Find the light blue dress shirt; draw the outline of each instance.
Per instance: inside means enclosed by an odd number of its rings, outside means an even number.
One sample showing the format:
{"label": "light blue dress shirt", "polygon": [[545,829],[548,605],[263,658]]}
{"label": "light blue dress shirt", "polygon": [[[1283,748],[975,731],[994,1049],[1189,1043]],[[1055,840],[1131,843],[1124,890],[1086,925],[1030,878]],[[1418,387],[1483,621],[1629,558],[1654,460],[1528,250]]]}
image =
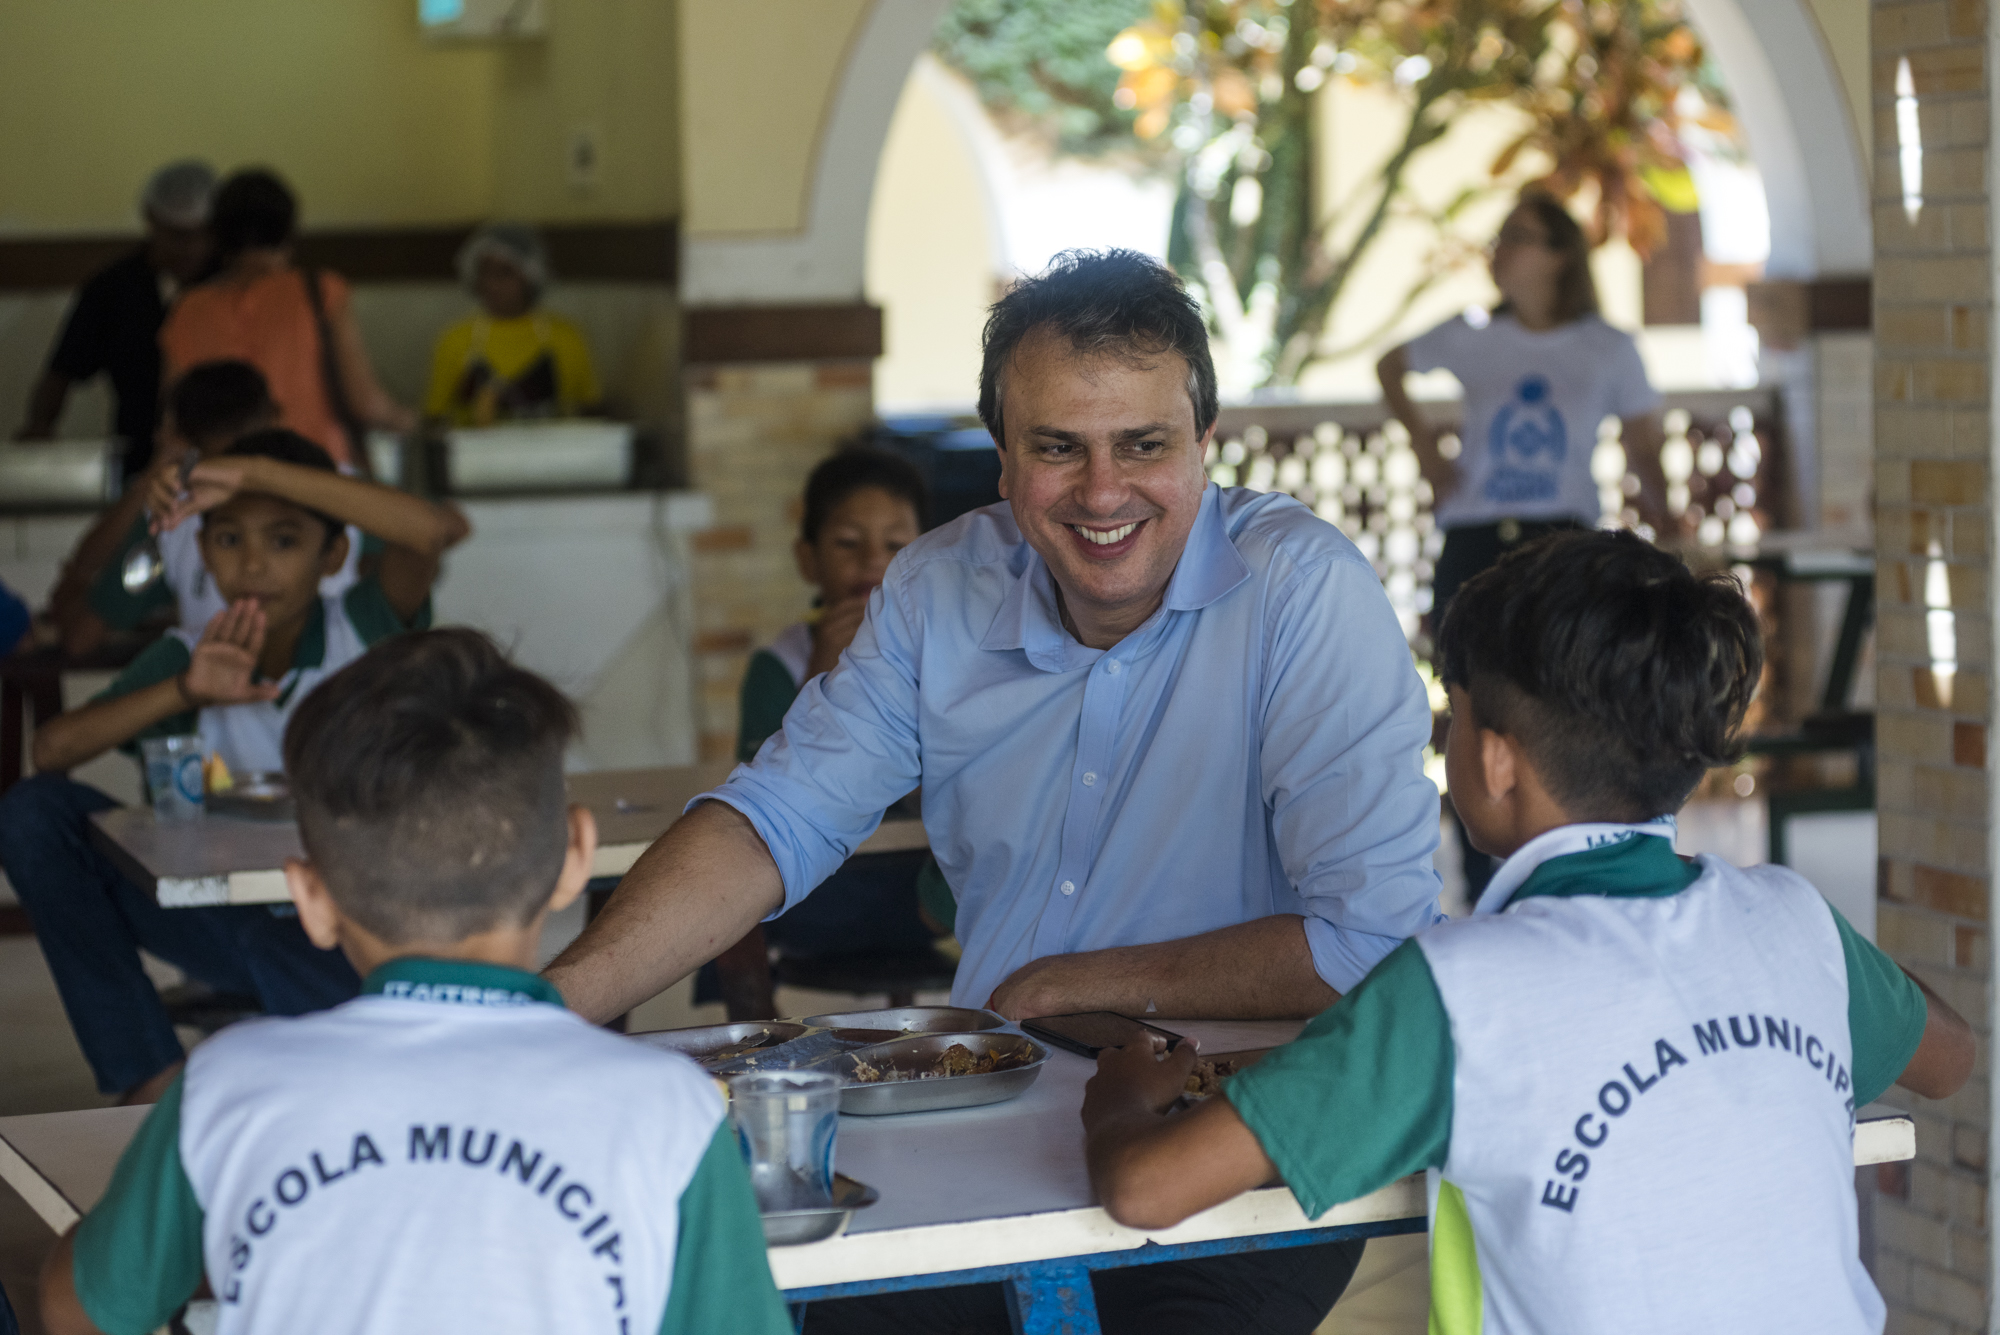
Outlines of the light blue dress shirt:
{"label": "light blue dress shirt", "polygon": [[1317,973],[1343,993],[1402,940],[1437,920],[1439,794],[1420,769],[1432,716],[1398,623],[1372,568],[1339,531],[1287,496],[1209,486],[1160,610],[1109,651],[1083,647],[1061,627],[1050,570],[1022,537],[1005,503],[969,513],[898,554],[839,665],[804,686],[779,732],[711,794],[749,818],[781,870],[788,908],[820,885],[876,827],[886,807],[921,783],[923,818],[933,852],[958,901],[957,933],[964,947],[953,1002],[978,1007],[1017,967],[1044,956],[1178,939],[1276,914],[1302,914]]}

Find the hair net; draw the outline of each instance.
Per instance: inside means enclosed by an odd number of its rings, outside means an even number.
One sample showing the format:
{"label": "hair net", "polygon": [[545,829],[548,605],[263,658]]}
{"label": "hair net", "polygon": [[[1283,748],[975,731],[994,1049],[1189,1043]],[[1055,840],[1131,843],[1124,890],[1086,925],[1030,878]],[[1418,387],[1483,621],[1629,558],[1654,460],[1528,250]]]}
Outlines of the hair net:
{"label": "hair net", "polygon": [[545,252],[539,235],[533,227],[523,223],[497,222],[483,225],[474,232],[458,253],[456,267],[461,281],[468,287],[473,286],[480,260],[490,257],[508,263],[518,270],[537,294],[546,288],[550,278]]}
{"label": "hair net", "polygon": [[143,190],[139,203],[142,213],[169,227],[193,228],[205,225],[208,221],[216,182],[215,173],[206,163],[198,160],[182,160],[164,166],[154,173]]}

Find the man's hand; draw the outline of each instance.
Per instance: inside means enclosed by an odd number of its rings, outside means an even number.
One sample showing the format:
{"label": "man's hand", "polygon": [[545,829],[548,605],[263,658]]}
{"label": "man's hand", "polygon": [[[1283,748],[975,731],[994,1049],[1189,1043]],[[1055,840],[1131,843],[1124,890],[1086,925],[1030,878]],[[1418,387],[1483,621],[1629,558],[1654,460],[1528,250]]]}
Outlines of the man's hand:
{"label": "man's hand", "polygon": [[1300,915],[1275,915],[1177,940],[1040,958],[1021,966],[995,989],[986,1006],[1013,1020],[1104,1009],[1135,1017],[1147,1014],[1210,1019],[1307,1018],[1336,1002],[1339,994],[1318,976]]}
{"label": "man's hand", "polygon": [[837,602],[823,609],[819,618],[812,628],[812,648],[807,667],[807,676],[817,675],[831,670],[837,663],[840,655],[851,644],[861,625],[867,606],[867,595]]}
{"label": "man's hand", "polygon": [[253,680],[268,628],[261,604],[244,598],[212,617],[192,654],[190,666],[181,676],[181,690],[192,708],[260,702],[275,699],[282,689],[277,682],[257,682]]}

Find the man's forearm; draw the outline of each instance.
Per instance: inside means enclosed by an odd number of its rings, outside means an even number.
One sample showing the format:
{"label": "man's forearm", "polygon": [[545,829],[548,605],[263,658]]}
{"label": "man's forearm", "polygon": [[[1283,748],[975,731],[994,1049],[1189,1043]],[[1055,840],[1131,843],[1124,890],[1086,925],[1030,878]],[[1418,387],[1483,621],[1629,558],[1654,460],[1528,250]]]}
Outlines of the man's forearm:
{"label": "man's forearm", "polygon": [[778,867],[748,819],[722,802],[706,802],[683,817],[639,858],[595,921],[545,972],[571,1009],[593,1021],[602,1023],[659,993],[729,947],[785,899]]}
{"label": "man's forearm", "polygon": [[1183,939],[1045,958],[1023,967],[1001,985],[992,998],[996,1009],[1011,1019],[1094,1010],[1193,1018],[1240,1019],[1311,1017],[1334,1003],[1339,994],[1317,975],[1301,916],[1276,915]]}

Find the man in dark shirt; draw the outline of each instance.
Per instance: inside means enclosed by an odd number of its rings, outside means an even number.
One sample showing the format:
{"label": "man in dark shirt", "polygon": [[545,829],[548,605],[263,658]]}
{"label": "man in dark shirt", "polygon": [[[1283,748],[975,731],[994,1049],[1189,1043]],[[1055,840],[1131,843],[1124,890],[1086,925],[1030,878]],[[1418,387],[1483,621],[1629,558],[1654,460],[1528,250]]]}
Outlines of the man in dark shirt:
{"label": "man in dark shirt", "polygon": [[129,443],[123,467],[127,479],[137,476],[151,458],[161,395],[158,334],[174,290],[201,277],[208,264],[211,249],[206,226],[215,176],[205,163],[184,160],[161,168],[150,180],[139,202],[147,233],[143,244],[88,279],[79,291],[44,374],[34,388],[19,440],[52,439],[71,386],[102,373],[109,376],[115,398],[114,433]]}

